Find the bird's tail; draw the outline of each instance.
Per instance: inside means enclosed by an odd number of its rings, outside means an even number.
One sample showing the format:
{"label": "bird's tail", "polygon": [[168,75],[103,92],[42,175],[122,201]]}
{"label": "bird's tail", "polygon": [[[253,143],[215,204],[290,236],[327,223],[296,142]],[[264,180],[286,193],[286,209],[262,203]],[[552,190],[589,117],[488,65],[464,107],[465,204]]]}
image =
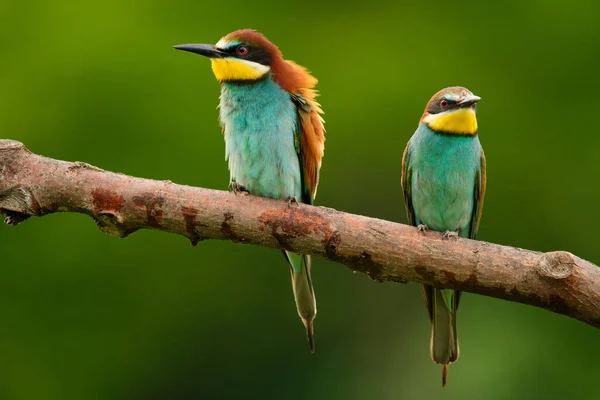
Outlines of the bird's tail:
{"label": "bird's tail", "polygon": [[448,365],[458,359],[459,355],[459,348],[456,324],[456,314],[460,297],[460,292],[448,289],[437,289],[423,284],[423,291],[429,311],[432,324],[432,330],[430,346],[431,357],[434,362],[442,365],[442,385],[445,386],[446,382]]}
{"label": "bird's tail", "polygon": [[298,313],[306,329],[307,337],[309,344],[311,353],[314,353],[314,336],[313,321],[317,313],[316,302],[311,277],[311,259],[309,255],[300,255],[284,251],[283,252],[290,266],[291,278],[294,296]]}

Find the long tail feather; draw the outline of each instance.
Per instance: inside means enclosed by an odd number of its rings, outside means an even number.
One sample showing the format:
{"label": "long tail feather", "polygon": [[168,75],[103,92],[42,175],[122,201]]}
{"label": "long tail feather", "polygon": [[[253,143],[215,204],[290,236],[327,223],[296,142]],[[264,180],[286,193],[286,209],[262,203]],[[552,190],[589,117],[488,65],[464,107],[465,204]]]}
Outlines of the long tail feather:
{"label": "long tail feather", "polygon": [[285,251],[283,252],[290,265],[291,278],[293,291],[298,313],[305,327],[311,353],[314,353],[314,327],[313,322],[317,312],[316,301],[311,278],[311,258],[307,255],[299,255]]}
{"label": "long tail feather", "polygon": [[447,374],[448,364],[443,364],[442,367],[442,386],[445,387],[447,379]]}
{"label": "long tail feather", "polygon": [[459,356],[459,348],[456,324],[456,313],[458,306],[460,296],[460,292],[447,289],[438,289],[423,285],[423,292],[430,315],[432,326],[431,343],[430,347],[431,357],[434,362],[442,365],[442,386],[446,385],[448,365],[457,360]]}

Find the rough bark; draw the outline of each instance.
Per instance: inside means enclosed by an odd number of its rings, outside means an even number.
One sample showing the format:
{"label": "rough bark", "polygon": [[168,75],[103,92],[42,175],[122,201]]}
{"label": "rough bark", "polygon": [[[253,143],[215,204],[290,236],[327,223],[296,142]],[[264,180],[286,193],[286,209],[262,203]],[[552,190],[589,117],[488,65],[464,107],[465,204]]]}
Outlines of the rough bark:
{"label": "rough bark", "polygon": [[0,209],[9,225],[16,225],[31,216],[41,216],[56,212],[79,212],[91,216],[103,232],[124,237],[142,228],[157,229],[186,236],[194,245],[205,239],[227,240],[310,254],[341,263],[378,281],[415,282],[456,289],[540,307],[578,319],[600,328],[600,268],[570,253],[562,251],[543,253],[466,239],[442,240],[439,232],[419,233],[414,227],[342,212],[333,209],[300,204],[289,206],[287,202],[231,193],[127,176],[102,170],[84,163],[59,161],[30,153],[20,142],[4,140],[0,143]]}

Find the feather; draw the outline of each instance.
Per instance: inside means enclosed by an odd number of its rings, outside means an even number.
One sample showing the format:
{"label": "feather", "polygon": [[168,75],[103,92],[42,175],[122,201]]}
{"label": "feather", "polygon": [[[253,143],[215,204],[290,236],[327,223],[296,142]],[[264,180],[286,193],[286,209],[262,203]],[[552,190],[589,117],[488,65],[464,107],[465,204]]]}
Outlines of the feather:
{"label": "feather", "polygon": [[480,168],[476,174],[474,196],[474,203],[473,214],[471,219],[470,236],[471,239],[475,239],[478,229],[482,214],[483,207],[486,188],[486,159],[482,148],[481,153]]}
{"label": "feather", "polygon": [[319,104],[314,100],[318,93],[311,88],[297,88],[299,89],[290,96],[297,107],[299,120],[298,129],[300,147],[299,154],[302,166],[304,187],[310,199],[310,204],[315,197],[319,181],[319,175],[324,153],[325,130],[323,126],[324,122],[321,116],[322,112]]}
{"label": "feather", "polygon": [[415,227],[417,225],[413,207],[412,202],[411,181],[412,175],[412,171],[410,167],[410,140],[404,151],[402,161],[402,166],[401,185],[403,192],[408,222]]}

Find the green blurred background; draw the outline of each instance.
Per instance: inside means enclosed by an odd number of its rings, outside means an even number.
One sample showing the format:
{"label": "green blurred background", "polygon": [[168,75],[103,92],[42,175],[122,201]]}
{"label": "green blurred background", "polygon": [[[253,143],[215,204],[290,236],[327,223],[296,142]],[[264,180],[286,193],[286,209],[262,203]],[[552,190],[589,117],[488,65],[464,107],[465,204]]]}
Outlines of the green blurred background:
{"label": "green blurred background", "polygon": [[[88,2],[0,1],[0,136],[24,142],[33,152],[60,159],[84,161],[109,170],[203,187],[227,189],[228,175],[217,114],[219,87],[205,58],[172,50],[172,44],[214,42],[230,31],[251,26],[263,32],[283,50],[285,57],[308,67],[320,80],[321,102],[326,113],[327,143],[317,204],[364,215],[406,222],[399,183],[402,152],[430,96],[444,86],[464,85],[483,98],[479,108],[480,137],[488,159],[488,190],[479,239],[542,251],[563,249],[600,263],[598,163],[600,4],[595,0],[558,1],[366,2],[352,0],[337,4],[318,1],[213,2],[148,0]],[[449,369],[449,386],[441,389],[440,368],[429,360],[429,324],[417,284],[379,284],[334,263],[317,259],[313,273],[319,308],[316,324],[316,354],[311,356],[293,302],[287,267],[278,251],[223,242],[204,242],[193,249],[183,237],[152,231],[141,231],[124,240],[101,233],[86,215],[58,214],[28,221],[15,229],[1,225],[0,312],[0,399],[175,399],[250,398],[301,399],[473,399],[556,398],[599,399],[600,337],[597,330],[578,321],[524,305],[466,294],[459,315],[461,359]]]}

